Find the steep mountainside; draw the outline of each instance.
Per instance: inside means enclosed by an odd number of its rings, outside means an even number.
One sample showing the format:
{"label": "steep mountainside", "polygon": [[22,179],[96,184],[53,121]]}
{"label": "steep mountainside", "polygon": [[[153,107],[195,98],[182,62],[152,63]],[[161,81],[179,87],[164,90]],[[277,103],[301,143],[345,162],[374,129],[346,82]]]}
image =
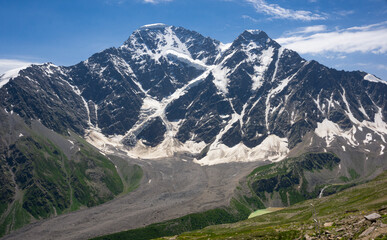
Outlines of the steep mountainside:
{"label": "steep mountainside", "polygon": [[80,137],[73,133],[66,136],[60,135],[48,129],[36,120],[31,120],[30,127],[26,125],[20,117],[14,114],[10,115],[0,109],[0,192],[0,236],[10,232],[32,222],[83,208],[97,205],[112,199],[124,190],[123,182],[120,178],[113,163]]}
{"label": "steep mountainside", "polygon": [[60,67],[51,64],[33,65],[13,75],[2,76],[2,86],[0,90],[1,106],[8,112],[14,112],[29,122],[33,119],[38,119],[47,127],[63,134],[69,129],[85,136],[90,143],[107,152],[116,147],[126,150],[130,156],[152,158],[171,156],[177,152],[188,152],[196,155],[199,164],[214,164],[233,161],[280,160],[290,154],[311,150],[325,151],[339,144],[345,152],[360,148],[364,154],[376,151],[383,157],[387,134],[387,83],[372,75],[362,72],[346,72],[328,68],[314,61],[306,61],[295,52],[282,47],[260,30],[246,30],[232,44],[225,44],[180,27],[154,24],[144,26],[134,32],[121,47],[107,49],[74,66]]}

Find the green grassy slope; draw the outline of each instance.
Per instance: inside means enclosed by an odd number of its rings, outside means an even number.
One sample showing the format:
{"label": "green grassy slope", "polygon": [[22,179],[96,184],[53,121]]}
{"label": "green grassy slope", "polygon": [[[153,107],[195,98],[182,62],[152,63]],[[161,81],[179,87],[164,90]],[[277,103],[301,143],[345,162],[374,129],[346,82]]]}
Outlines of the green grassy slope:
{"label": "green grassy slope", "polygon": [[267,205],[274,200],[281,200],[275,202],[280,202],[282,206],[289,206],[301,201],[317,197],[323,186],[315,185],[311,185],[305,176],[305,172],[331,171],[340,164],[340,159],[335,155],[331,153],[307,153],[295,158],[289,158],[277,163],[271,164],[256,168],[247,178],[247,184],[254,196]]}
{"label": "green grassy slope", "polygon": [[126,231],[104,236],[95,238],[97,240],[123,239],[138,240],[151,239],[164,236],[170,236],[197,229],[201,229],[207,226],[218,224],[236,222],[247,218],[252,211],[235,199],[233,199],[229,207],[218,208],[199,213],[190,214],[183,217],[159,223],[154,224],[141,228]]}
{"label": "green grassy slope", "polygon": [[128,164],[128,161],[119,157],[110,154],[109,158],[117,167],[118,174],[119,174],[123,182],[124,191],[120,194],[126,194],[134,190],[138,187],[139,187],[141,180],[143,176],[143,172],[140,166],[131,164]]}
{"label": "green grassy slope", "polygon": [[[113,163],[85,141],[79,137],[71,138],[78,150],[73,151],[70,158],[56,145],[46,138],[33,133],[28,136],[22,136],[16,142],[0,153],[0,183],[1,187],[0,204],[0,237],[31,222],[86,207],[94,206],[110,200],[123,192],[128,192],[138,185],[143,173],[138,166],[128,165],[125,170],[132,172],[136,176],[122,181]],[[130,187],[124,189],[124,185]]]}
{"label": "green grassy slope", "polygon": [[[313,236],[319,239],[335,239],[339,238],[348,239],[357,239],[364,231],[370,227],[374,226],[377,228],[369,235],[375,238],[386,239],[387,226],[382,225],[387,223],[387,171],[374,180],[326,197],[301,202],[278,212],[270,213],[237,223],[213,226],[208,227],[204,229],[192,232],[188,232],[175,237],[172,239],[305,239],[306,235]],[[363,220],[363,216],[372,212],[378,212],[383,217],[375,223]]]}

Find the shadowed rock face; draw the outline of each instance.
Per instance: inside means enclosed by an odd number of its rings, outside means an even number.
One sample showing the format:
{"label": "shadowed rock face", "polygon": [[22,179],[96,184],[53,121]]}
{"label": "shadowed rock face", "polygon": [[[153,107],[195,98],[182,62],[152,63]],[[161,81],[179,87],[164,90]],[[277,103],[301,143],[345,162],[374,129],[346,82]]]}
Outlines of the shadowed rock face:
{"label": "shadowed rock face", "polygon": [[[159,25],[142,27],[133,33],[121,47],[107,49],[74,66],[60,67],[51,64],[35,65],[23,70],[0,89],[1,107],[9,112],[14,111],[27,121],[38,118],[46,127],[65,134],[68,128],[82,135],[91,130],[102,133],[107,137],[117,135],[121,136],[121,146],[129,151],[141,141],[145,147],[156,148],[166,142],[174,142],[177,151],[183,149],[204,156],[208,153],[225,156],[236,146],[246,153],[241,159],[251,155],[249,149],[257,147],[266,151],[265,157],[283,159],[285,153],[304,141],[304,137],[310,132],[319,132],[318,137],[326,140],[325,148],[329,146],[329,141],[345,133],[348,145],[355,146],[362,144],[367,131],[378,133],[372,138],[384,145],[386,140],[387,96],[387,84],[372,75],[362,72],[346,72],[328,68],[314,61],[305,61],[296,52],[283,48],[262,31],[254,30],[245,31],[231,44],[226,46],[218,41],[180,27]],[[319,126],[326,130],[328,125],[337,129],[334,133],[318,131]],[[281,151],[274,147],[273,136],[282,142]],[[191,150],[194,143],[202,144],[202,149]],[[250,160],[265,159],[254,155]],[[360,136],[356,131],[365,133]]]}
{"label": "shadowed rock face", "polygon": [[141,132],[138,136],[139,139],[142,139],[144,144],[148,146],[152,146],[152,147],[156,146],[161,142],[164,140],[164,133],[166,132],[166,128],[162,121],[158,116],[157,118],[153,119]]}
{"label": "shadowed rock face", "polygon": [[[301,142],[306,133],[312,131],[326,119],[336,124],[341,130],[348,130],[358,123],[364,121],[375,122],[375,114],[386,119],[386,83],[366,81],[368,74],[361,72],[346,72],[330,69],[314,61],[306,62],[297,53],[283,48],[261,31],[245,31],[224,51],[220,42],[182,28],[161,25],[156,27],[144,27],[134,32],[120,48],[111,48],[96,54],[85,61],[71,67],[58,67],[51,64],[34,65],[22,71],[0,90],[1,104],[4,109],[17,113],[27,121],[38,118],[46,126],[60,133],[66,133],[68,128],[81,134],[90,127],[96,127],[106,135],[125,134],[135,126],[144,124],[136,133],[134,142],[141,141],[147,146],[155,147],[163,142],[165,133],[169,131],[167,121],[179,121],[173,137],[184,143],[189,140],[196,142],[203,142],[210,146],[214,144],[223,144],[230,148],[242,143],[249,148],[257,147],[271,134],[287,140],[288,148],[291,149]],[[148,97],[160,103],[165,99],[172,99],[160,109],[165,114],[166,118],[156,114],[141,118],[144,111],[144,101]],[[180,89],[185,89],[182,93],[176,94]]]}

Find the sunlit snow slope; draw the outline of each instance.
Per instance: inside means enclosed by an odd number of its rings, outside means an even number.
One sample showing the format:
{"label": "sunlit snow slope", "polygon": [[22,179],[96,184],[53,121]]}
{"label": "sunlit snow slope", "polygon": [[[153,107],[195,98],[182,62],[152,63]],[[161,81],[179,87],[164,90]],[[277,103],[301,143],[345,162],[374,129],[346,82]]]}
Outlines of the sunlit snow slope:
{"label": "sunlit snow slope", "polygon": [[[52,64],[34,65],[10,77],[2,76],[0,94],[2,100],[0,104],[8,112],[12,111],[27,119],[38,119],[49,128],[59,132],[65,132],[70,129],[84,135],[88,141],[104,152],[122,151],[132,157],[145,158],[160,158],[182,153],[193,155],[197,163],[206,165],[243,161],[278,161],[295,152],[308,151],[333,151],[338,146],[341,151],[362,151],[368,159],[368,153],[379,153],[372,157],[385,158],[387,131],[387,84],[373,75],[362,72],[346,72],[328,68],[314,61],[305,61],[295,52],[282,47],[260,30],[246,30],[232,43],[226,44],[180,27],[158,24],[144,25],[133,33],[122,46],[105,50],[76,65],[68,67],[59,67]],[[30,92],[25,91],[26,81]]]}

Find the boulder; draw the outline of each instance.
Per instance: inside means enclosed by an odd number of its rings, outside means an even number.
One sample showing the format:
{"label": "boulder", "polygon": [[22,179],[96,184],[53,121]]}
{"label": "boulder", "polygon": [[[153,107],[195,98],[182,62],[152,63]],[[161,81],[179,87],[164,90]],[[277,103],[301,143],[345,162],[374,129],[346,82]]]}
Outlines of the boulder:
{"label": "boulder", "polygon": [[377,219],[381,218],[381,215],[377,213],[374,213],[364,216],[365,218],[366,219],[372,222],[376,221]]}
{"label": "boulder", "polygon": [[329,227],[333,226],[333,222],[326,222],[325,224],[324,222],[324,227]]}

